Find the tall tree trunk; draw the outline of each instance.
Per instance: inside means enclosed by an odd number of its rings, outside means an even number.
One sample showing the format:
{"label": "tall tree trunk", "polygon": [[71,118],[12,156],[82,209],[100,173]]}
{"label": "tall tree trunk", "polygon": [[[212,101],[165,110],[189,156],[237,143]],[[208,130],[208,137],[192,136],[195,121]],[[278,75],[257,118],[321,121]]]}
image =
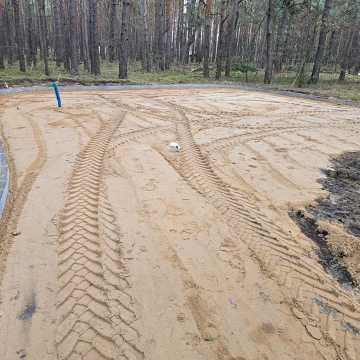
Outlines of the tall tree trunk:
{"label": "tall tree trunk", "polygon": [[147,0],[140,0],[140,11],[142,19],[143,39],[143,47],[142,51],[143,56],[142,61],[142,65],[143,69],[150,73],[151,69],[151,61],[149,35],[148,17]]}
{"label": "tall tree trunk", "polygon": [[111,0],[110,19],[109,40],[109,60],[110,62],[114,62],[116,58],[116,48],[117,46],[116,39],[117,21],[118,23],[117,14],[117,10],[118,0]]}
{"label": "tall tree trunk", "polygon": [[97,0],[88,0],[89,14],[89,39],[90,61],[90,69],[92,74],[96,75],[100,75],[100,66],[99,49],[99,45],[97,31]]}
{"label": "tall tree trunk", "polygon": [[63,40],[63,34],[64,30],[62,26],[61,17],[63,13],[63,0],[53,0],[54,25],[55,47],[55,55],[56,67],[60,67],[63,60],[64,49],[63,48],[64,41]]}
{"label": "tall tree trunk", "polygon": [[176,55],[179,63],[182,59],[182,51],[184,40],[184,0],[179,0],[178,21],[177,26],[176,51]]}
{"label": "tall tree trunk", "polygon": [[333,53],[335,41],[336,36],[337,32],[336,30],[332,30],[328,42],[326,54],[326,58],[325,60],[327,65],[331,63],[333,60]]}
{"label": "tall tree trunk", "polygon": [[[69,29],[70,25],[68,19],[68,17],[64,16],[61,17],[62,21],[62,27],[63,33],[62,37],[64,38],[63,59],[65,69],[69,72],[70,72],[71,59],[71,53],[70,42],[69,33],[70,33]],[[60,14],[63,14],[68,12],[68,0],[62,0],[59,2],[59,6]]]}
{"label": "tall tree trunk", "polygon": [[5,31],[5,5],[0,3],[0,69],[4,69],[5,67],[4,55],[5,53],[5,35],[4,37]]}
{"label": "tall tree trunk", "polygon": [[26,9],[26,27],[27,45],[26,62],[28,67],[32,67],[32,64],[36,65],[36,44],[35,35],[34,22],[33,20],[35,16],[32,1],[27,1],[25,11]]}
{"label": "tall tree trunk", "polygon": [[215,16],[213,20],[213,24],[211,40],[210,39],[211,44],[210,49],[210,62],[215,62],[217,54],[217,52],[218,46],[217,48],[218,40],[218,32],[220,23],[219,18],[219,16]]}
{"label": "tall tree trunk", "polygon": [[173,0],[165,0],[165,13],[164,26],[165,26],[164,30],[165,50],[165,69],[169,69],[170,68],[171,56],[172,36],[171,29],[173,14]]}
{"label": "tall tree trunk", "polygon": [[332,4],[332,0],[325,0],[324,10],[323,10],[321,26],[318,45],[311,76],[310,81],[312,83],[318,83],[320,74],[320,70],[323,57],[324,54],[326,37],[328,24],[328,20]]}
{"label": "tall tree trunk", "polygon": [[287,23],[285,34],[285,38],[280,50],[279,55],[279,63],[275,66],[277,66],[277,71],[282,71],[282,69],[284,64],[285,62],[285,65],[287,60],[288,62],[291,57],[291,53],[289,48],[288,48],[291,35],[291,18],[290,18]]}
{"label": "tall tree trunk", "polygon": [[100,46],[100,56],[103,61],[107,60],[106,59],[106,46],[103,38],[103,34],[101,34],[99,48]]}
{"label": "tall tree trunk", "polygon": [[355,32],[353,31],[349,31],[348,38],[342,55],[341,68],[339,76],[339,80],[340,82],[344,82],[346,77],[346,73],[348,69],[350,57],[351,47],[353,39]]}
{"label": "tall tree trunk", "polygon": [[300,65],[295,79],[292,85],[296,85],[298,87],[303,87],[306,82],[306,64],[309,62],[312,49],[312,45],[313,41],[312,36],[311,10],[312,6],[312,0],[306,0],[305,4],[306,6],[303,22],[303,33],[302,37],[303,41],[301,43],[299,47],[299,55]]}
{"label": "tall tree trunk", "polygon": [[194,51],[193,62],[200,63],[202,62],[203,54],[202,50],[203,50],[201,45],[202,43],[202,28],[199,26],[196,31],[195,38],[194,47]]}
{"label": "tall tree trunk", "polygon": [[165,5],[164,0],[157,0],[155,3],[155,30],[154,41],[155,39],[154,47],[155,63],[158,70],[165,71],[165,58],[164,54],[165,46],[164,31]]}
{"label": "tall tree trunk", "polygon": [[15,31],[13,16],[12,5],[11,0],[6,0],[5,3],[5,28],[7,29],[8,35],[9,36],[5,36],[6,44],[7,61],[9,65],[13,65],[13,63],[15,59],[14,49],[16,48],[14,35]]}
{"label": "tall tree trunk", "polygon": [[45,75],[49,76],[50,75],[48,63],[48,40],[47,23],[45,9],[45,0],[38,0],[38,9],[40,25],[40,35],[42,51],[42,55],[44,63],[44,71]]}
{"label": "tall tree trunk", "polygon": [[284,52],[284,47],[286,40],[288,36],[288,7],[284,5],[282,10],[282,14],[280,22],[277,33],[277,38],[276,42],[275,51],[274,68],[276,72],[277,72],[281,71],[282,65],[282,59]]}
{"label": "tall tree trunk", "polygon": [[196,9],[195,11],[196,5],[196,0],[189,0],[187,4],[187,12],[186,10],[187,18],[187,40],[183,48],[182,61],[185,65],[189,63],[190,53],[191,46],[192,46],[195,40],[196,27],[195,23],[196,15]]}
{"label": "tall tree trunk", "polygon": [[13,9],[14,13],[15,31],[16,40],[17,46],[17,51],[20,71],[22,72],[26,72],[25,54],[25,45],[24,30],[21,13],[20,5],[19,0],[12,0]]}
{"label": "tall tree trunk", "polygon": [[90,59],[89,50],[89,40],[88,19],[88,14],[87,12],[85,0],[81,0],[81,5],[80,3],[82,16],[81,18],[81,22],[82,42],[82,51],[84,70],[89,71],[90,71],[90,67],[89,63],[90,63],[89,57]]}
{"label": "tall tree trunk", "polygon": [[273,66],[273,56],[272,52],[273,34],[273,16],[274,8],[273,10],[274,3],[273,5],[273,0],[268,0],[268,4],[266,18],[267,18],[266,25],[266,59],[265,70],[264,83],[267,84],[271,84],[272,80]]}
{"label": "tall tree trunk", "polygon": [[70,24],[69,28],[70,32],[69,36],[70,40],[70,48],[71,52],[70,59],[71,59],[70,70],[71,75],[75,76],[79,73],[78,69],[79,63],[79,55],[78,36],[79,30],[77,18],[78,18],[78,12],[77,1],[73,0],[69,0],[69,20]]}
{"label": "tall tree trunk", "polygon": [[210,51],[211,29],[211,14],[212,10],[213,0],[207,0],[206,4],[205,13],[205,26],[204,41],[203,54],[204,58],[203,63],[203,75],[205,78],[209,78],[210,74],[209,69]]}
{"label": "tall tree trunk", "polygon": [[119,58],[119,79],[128,79],[128,63],[129,45],[128,22],[130,2],[129,0],[122,0],[122,12],[121,35],[120,41]]}
{"label": "tall tree trunk", "polygon": [[354,35],[352,43],[352,47],[350,53],[350,59],[349,68],[352,68],[352,71],[353,75],[357,75],[358,73],[360,57],[360,42],[359,40],[360,34],[358,31],[354,33]]}
{"label": "tall tree trunk", "polygon": [[232,53],[234,49],[234,42],[236,29],[238,24],[239,14],[239,0],[232,0],[232,6],[230,10],[231,12],[229,15],[229,19],[227,29],[227,35],[225,41],[225,75],[226,77],[230,77],[231,67],[231,63]]}
{"label": "tall tree trunk", "polygon": [[224,29],[225,23],[227,18],[225,16],[226,0],[221,0],[220,9],[220,18],[219,27],[218,44],[217,48],[216,65],[216,72],[215,76],[216,80],[220,80],[222,71],[223,54],[224,42]]}

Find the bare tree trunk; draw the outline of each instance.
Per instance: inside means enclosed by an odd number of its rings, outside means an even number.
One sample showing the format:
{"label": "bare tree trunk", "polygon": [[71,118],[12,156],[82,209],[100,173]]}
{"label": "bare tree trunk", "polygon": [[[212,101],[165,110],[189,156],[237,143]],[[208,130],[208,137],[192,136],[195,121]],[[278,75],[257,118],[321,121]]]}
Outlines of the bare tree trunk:
{"label": "bare tree trunk", "polygon": [[100,39],[99,43],[100,51],[100,56],[103,61],[107,60],[106,59],[106,47],[104,38],[103,33],[100,33]]}
{"label": "bare tree trunk", "polygon": [[16,48],[14,35],[15,31],[14,23],[13,20],[13,16],[12,5],[11,0],[6,0],[5,3],[5,28],[7,29],[8,35],[9,36],[5,36],[6,44],[7,61],[9,65],[13,65],[14,59],[15,58],[14,49]]}
{"label": "bare tree trunk", "polygon": [[78,39],[78,21],[77,23],[78,14],[77,1],[71,0],[69,2],[69,18],[70,24],[69,28],[70,32],[69,36],[70,40],[70,47],[71,53],[70,57],[71,61],[70,70],[71,75],[75,76],[79,74],[78,68],[79,64]]}
{"label": "bare tree trunk", "polygon": [[203,63],[203,76],[207,78],[209,78],[210,74],[209,70],[210,50],[211,28],[211,14],[213,2],[213,0],[208,0],[206,4],[205,13],[205,26],[204,43],[203,54],[204,58]]}
{"label": "bare tree trunk", "polygon": [[346,77],[346,73],[348,69],[349,63],[350,54],[351,50],[351,47],[355,31],[349,31],[349,33],[347,41],[343,52],[341,64],[341,70],[339,76],[339,80],[340,82],[344,82]]}
{"label": "bare tree trunk", "polygon": [[81,5],[80,3],[82,16],[81,22],[82,42],[81,47],[82,45],[82,52],[84,69],[87,71],[90,71],[90,67],[89,62],[90,64],[89,43],[88,16],[88,12],[87,12],[85,0],[81,0]]}
{"label": "bare tree trunk", "polygon": [[281,71],[285,62],[286,65],[286,61],[288,61],[291,57],[290,49],[288,49],[289,42],[291,35],[291,23],[290,18],[287,23],[285,34],[285,38],[284,42],[281,47],[279,54],[279,62],[277,65],[277,71]]}
{"label": "bare tree trunk", "polygon": [[25,55],[24,57],[25,47],[25,43],[23,22],[21,20],[22,17],[20,11],[20,5],[19,0],[12,0],[13,9],[14,13],[15,28],[15,32],[17,47],[17,51],[19,63],[19,67],[21,72],[26,72]]}
{"label": "bare tree trunk", "polygon": [[187,40],[183,48],[182,62],[185,64],[189,64],[190,52],[191,46],[192,46],[195,40],[196,24],[195,26],[196,13],[195,15],[196,0],[189,0],[187,4]]}
{"label": "bare tree trunk", "polygon": [[295,59],[300,63],[293,85],[299,87],[303,87],[305,83],[306,75],[306,64],[309,62],[312,49],[312,34],[311,36],[312,31],[311,14],[312,0],[307,0],[303,2],[306,6],[304,15],[302,21],[303,24],[302,29],[302,41],[299,43],[297,55]]}
{"label": "bare tree trunk", "polygon": [[333,53],[335,41],[336,35],[336,30],[332,30],[331,33],[330,37],[328,41],[327,49],[326,53],[326,57],[325,61],[328,66],[333,59]]}
{"label": "bare tree trunk", "polygon": [[193,62],[200,63],[202,62],[203,54],[201,43],[202,43],[202,30],[201,26],[199,26],[196,31],[195,38],[194,47],[194,51]]}
{"label": "bare tree trunk", "polygon": [[182,51],[184,40],[184,0],[179,0],[178,22],[177,26],[176,51],[177,60],[180,62],[182,58]]}
{"label": "bare tree trunk", "polygon": [[4,55],[5,53],[5,35],[4,37],[5,31],[5,7],[4,5],[0,3],[0,69],[4,69],[5,67]]}
{"label": "bare tree trunk", "polygon": [[267,84],[271,84],[272,80],[273,66],[272,41],[273,43],[273,10],[274,12],[273,5],[273,0],[268,0],[268,5],[266,17],[267,17],[266,26],[266,63],[265,70],[264,83]]}
{"label": "bare tree trunk", "polygon": [[[69,22],[67,17],[66,16],[62,16],[62,27],[63,31],[64,45],[63,60],[65,69],[69,72],[70,72],[71,51],[70,47],[69,28]],[[61,14],[67,13],[68,9],[68,1],[66,0],[61,0],[59,3],[60,8],[59,9]]]}
{"label": "bare tree trunk", "polygon": [[239,14],[239,9],[240,1],[238,0],[232,0],[232,6],[230,10],[231,12],[229,15],[229,19],[227,29],[227,34],[225,42],[225,57],[226,61],[225,66],[225,75],[226,77],[230,77],[231,67],[231,61],[234,44],[235,32],[238,24]]}
{"label": "bare tree trunk", "polygon": [[63,60],[64,50],[63,43],[63,33],[64,29],[62,27],[61,17],[63,8],[63,0],[53,0],[54,25],[55,47],[55,55],[56,67],[60,67]]}
{"label": "bare tree trunk", "polygon": [[45,75],[49,76],[50,75],[48,63],[48,40],[47,25],[45,9],[45,1],[43,0],[38,0],[38,9],[40,25],[40,36],[42,48],[42,53],[44,64],[44,71]]}
{"label": "bare tree trunk", "polygon": [[35,14],[33,5],[32,1],[27,1],[26,6],[26,16],[27,38],[27,52],[26,59],[27,65],[28,67],[35,66],[36,66],[36,53],[37,49],[36,46],[35,25],[33,19],[35,18]]}
{"label": "bare tree trunk", "polygon": [[110,23],[109,44],[109,60],[110,62],[114,62],[116,57],[116,46],[117,48],[116,39],[116,32],[118,19],[117,18],[117,10],[118,0],[112,0],[111,2],[110,17]]}
{"label": "bare tree trunk", "polygon": [[332,4],[332,0],[325,0],[324,10],[323,10],[321,27],[319,36],[319,40],[316,54],[315,58],[312,72],[310,80],[311,83],[318,83],[320,74],[320,70],[323,57],[325,48],[326,35],[327,31],[328,24],[328,20]]}
{"label": "bare tree trunk", "polygon": [[165,26],[164,30],[165,50],[165,69],[169,69],[170,68],[171,56],[171,40],[172,42],[171,33],[171,28],[173,13],[173,0],[165,0],[165,13],[164,26]]}
{"label": "bare tree trunk", "polygon": [[352,44],[351,55],[350,53],[351,61],[348,67],[352,68],[352,74],[356,76],[359,72],[360,64],[359,65],[360,59],[360,36],[359,32],[355,32],[354,35]]}
{"label": "bare tree trunk", "polygon": [[147,0],[140,0],[140,11],[142,19],[143,31],[143,61],[142,63],[143,69],[150,73],[151,69],[151,61],[149,35],[148,17]]}
{"label": "bare tree trunk", "polygon": [[164,0],[157,0],[155,3],[155,30],[154,41],[155,39],[154,48],[155,62],[157,69],[163,71],[165,70],[164,41],[164,27],[165,7]]}
{"label": "bare tree trunk", "polygon": [[97,31],[97,0],[88,0],[89,14],[89,40],[90,62],[90,69],[92,74],[96,75],[100,75],[100,66],[99,49],[99,45]]}
{"label": "bare tree trunk", "polygon": [[225,16],[226,0],[221,0],[220,11],[220,20],[219,27],[218,44],[217,48],[216,65],[216,72],[215,76],[216,80],[220,80],[222,71],[222,67],[224,42],[224,25],[226,21],[227,18]]}
{"label": "bare tree trunk", "polygon": [[119,53],[119,79],[128,79],[128,60],[129,46],[128,23],[130,0],[122,0],[122,16],[121,33]]}
{"label": "bare tree trunk", "polygon": [[288,10],[287,6],[284,5],[282,10],[282,14],[280,22],[277,33],[277,37],[275,49],[275,53],[274,68],[276,72],[277,72],[281,71],[282,65],[282,59],[284,52],[284,46],[288,37]]}
{"label": "bare tree trunk", "polygon": [[213,21],[212,38],[211,40],[210,40],[212,44],[210,48],[210,61],[213,62],[216,60],[217,52],[218,36],[219,24],[220,26],[219,16],[215,16]]}

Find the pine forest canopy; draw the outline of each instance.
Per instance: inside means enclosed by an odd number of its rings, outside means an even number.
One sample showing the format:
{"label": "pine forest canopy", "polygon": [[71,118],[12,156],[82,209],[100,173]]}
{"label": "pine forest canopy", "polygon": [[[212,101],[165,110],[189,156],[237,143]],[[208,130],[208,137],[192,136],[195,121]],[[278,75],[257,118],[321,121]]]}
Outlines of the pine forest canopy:
{"label": "pine forest canopy", "polygon": [[[98,0],[0,0],[0,70],[18,63],[20,71],[24,72],[41,62],[45,75],[50,76],[49,62],[54,62],[75,77],[79,74],[80,66],[91,74],[100,75],[104,63],[118,64],[118,78],[128,78],[128,64],[140,63],[144,71],[163,71],[180,64],[197,64],[205,77],[215,76],[217,80],[224,76],[229,77],[234,69],[246,72],[264,69],[264,83],[271,83],[274,72],[295,71],[298,85],[306,82],[317,83],[321,72],[338,71],[339,81],[344,81],[349,73],[356,75],[360,72],[360,0]],[[311,75],[305,73],[306,66],[311,66]]]}

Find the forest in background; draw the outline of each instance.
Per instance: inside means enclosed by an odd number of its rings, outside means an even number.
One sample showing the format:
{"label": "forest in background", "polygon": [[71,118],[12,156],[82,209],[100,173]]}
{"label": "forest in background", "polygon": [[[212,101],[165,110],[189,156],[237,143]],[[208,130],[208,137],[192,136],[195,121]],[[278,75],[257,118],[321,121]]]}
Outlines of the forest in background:
{"label": "forest in background", "polygon": [[22,73],[40,69],[43,74],[49,77],[61,73],[76,78],[81,73],[89,73],[98,78],[110,68],[112,78],[128,79],[130,69],[138,69],[145,73],[162,73],[178,67],[194,72],[205,79],[227,79],[236,74],[242,73],[247,81],[250,76],[269,84],[280,74],[292,74],[293,85],[316,84],[321,77],[327,78],[328,73],[340,83],[347,80],[358,81],[360,69],[360,53],[359,0],[98,0],[0,0],[0,75],[15,67]]}

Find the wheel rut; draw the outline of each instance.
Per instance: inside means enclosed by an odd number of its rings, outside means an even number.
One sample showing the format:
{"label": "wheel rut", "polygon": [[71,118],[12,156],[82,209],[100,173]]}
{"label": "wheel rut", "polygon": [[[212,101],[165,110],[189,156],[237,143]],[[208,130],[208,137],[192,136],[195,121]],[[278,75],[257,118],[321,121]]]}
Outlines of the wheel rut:
{"label": "wheel rut", "polygon": [[[265,129],[259,130],[255,128],[253,130],[223,138],[217,139],[202,145],[202,149],[204,149],[207,153],[211,152],[225,149],[246,141],[262,140],[267,137],[272,136],[279,136],[282,134],[290,133],[296,130],[304,130],[309,129],[309,127],[301,126],[295,126],[287,127],[273,127]],[[312,127],[313,129],[317,127]]]}
{"label": "wheel rut", "polygon": [[[17,232],[18,223],[29,194],[32,189],[34,184],[47,160],[47,147],[41,130],[39,126],[32,116],[28,115],[27,118],[28,122],[31,127],[35,144],[37,149],[36,157],[27,168],[23,177],[23,180],[18,188],[16,188],[16,173],[10,152],[9,151],[10,181],[10,185],[11,189],[5,216],[7,221],[7,223],[0,232],[0,238],[2,238],[3,243],[0,247],[0,254],[3,253],[9,252],[13,239],[13,234]],[[1,257],[0,264],[0,283],[2,282],[3,274],[5,267],[5,258]],[[4,133],[2,127],[0,127],[0,134]],[[9,149],[8,144],[5,148]],[[6,139],[3,135],[2,138]]]}
{"label": "wheel rut", "polygon": [[155,126],[157,127],[153,127],[136,130],[130,131],[132,132],[124,133],[120,134],[114,137],[114,143],[111,147],[111,151],[115,151],[118,147],[128,143],[132,141],[137,141],[143,138],[144,137],[156,134],[169,132],[171,131],[173,127],[171,126]]}
{"label": "wheel rut", "polygon": [[143,359],[144,355],[138,344],[140,335],[136,328],[137,315],[134,309],[135,302],[130,293],[129,275],[126,269],[126,264],[122,258],[120,233],[110,204],[107,200],[102,178],[103,163],[109,143],[125,116],[125,111],[116,121],[104,123],[79,154],[68,186],[66,200],[59,225],[60,233],[58,252],[58,287],[56,344],[58,359]]}
{"label": "wheel rut", "polygon": [[320,341],[327,346],[331,346],[341,359],[358,359],[360,355],[360,307],[355,295],[339,286],[329,275],[325,273],[316,259],[311,259],[308,254],[292,236],[286,233],[275,224],[270,222],[247,194],[238,191],[227,184],[215,173],[207,157],[202,154],[199,146],[195,143],[188,118],[182,108],[176,105],[168,103],[177,115],[177,136],[182,148],[180,172],[189,184],[212,203],[224,217],[232,228],[235,236],[246,243],[255,258],[264,272],[278,283],[287,302],[295,315],[302,323],[311,337]]}

